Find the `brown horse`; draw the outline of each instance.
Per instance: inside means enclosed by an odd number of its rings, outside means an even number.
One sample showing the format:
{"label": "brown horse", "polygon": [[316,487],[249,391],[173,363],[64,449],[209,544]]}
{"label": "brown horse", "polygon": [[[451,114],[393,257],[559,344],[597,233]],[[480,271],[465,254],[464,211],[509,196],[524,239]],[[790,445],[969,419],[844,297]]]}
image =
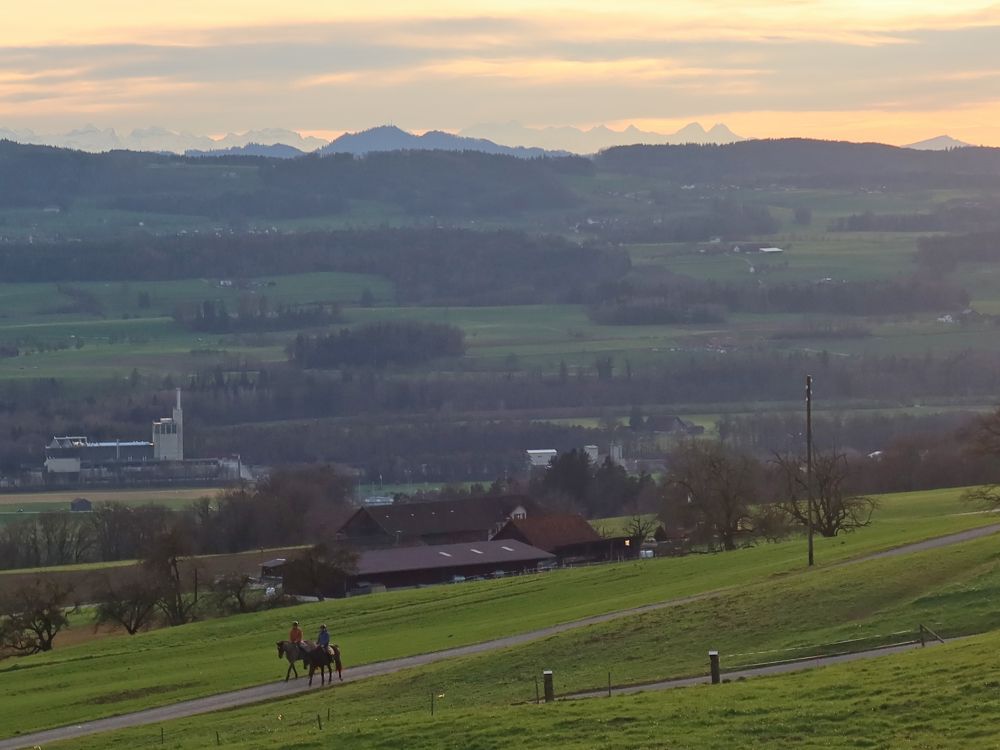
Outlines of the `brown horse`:
{"label": "brown horse", "polygon": [[278,659],[286,658],[289,664],[285,679],[286,683],[293,672],[297,680],[299,675],[295,667],[295,662],[300,659],[305,660],[304,654],[305,650],[300,644],[284,640],[276,642]]}
{"label": "brown horse", "polygon": [[314,673],[318,669],[321,675],[321,685],[326,685],[326,672],[323,670],[328,670],[331,685],[333,681],[333,664],[334,660],[333,656],[326,648],[316,645],[311,649],[303,648],[301,657],[303,661],[303,666],[309,668],[309,684],[311,687]]}

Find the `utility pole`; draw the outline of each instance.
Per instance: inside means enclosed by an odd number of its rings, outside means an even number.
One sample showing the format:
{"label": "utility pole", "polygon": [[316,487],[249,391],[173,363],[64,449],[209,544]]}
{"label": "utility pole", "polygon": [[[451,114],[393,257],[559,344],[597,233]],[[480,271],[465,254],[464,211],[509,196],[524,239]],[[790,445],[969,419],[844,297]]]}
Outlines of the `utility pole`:
{"label": "utility pole", "polygon": [[807,475],[807,490],[808,566],[814,566],[814,535],[813,512],[812,451],[812,376],[806,375],[806,437],[807,459],[806,469]]}

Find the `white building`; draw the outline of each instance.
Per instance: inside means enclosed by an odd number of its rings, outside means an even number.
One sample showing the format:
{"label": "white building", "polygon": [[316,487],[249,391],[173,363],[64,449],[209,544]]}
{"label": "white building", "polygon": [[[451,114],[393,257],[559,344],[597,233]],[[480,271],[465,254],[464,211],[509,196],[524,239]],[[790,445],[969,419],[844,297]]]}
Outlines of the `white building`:
{"label": "white building", "polygon": [[548,467],[550,463],[558,454],[557,450],[553,449],[531,449],[526,451],[526,455],[528,462],[530,468],[544,468]]}
{"label": "white building", "polygon": [[181,388],[176,388],[176,404],[172,412],[172,417],[159,419],[153,422],[152,429],[153,456],[156,461],[184,461],[183,430],[183,414],[181,404]]}

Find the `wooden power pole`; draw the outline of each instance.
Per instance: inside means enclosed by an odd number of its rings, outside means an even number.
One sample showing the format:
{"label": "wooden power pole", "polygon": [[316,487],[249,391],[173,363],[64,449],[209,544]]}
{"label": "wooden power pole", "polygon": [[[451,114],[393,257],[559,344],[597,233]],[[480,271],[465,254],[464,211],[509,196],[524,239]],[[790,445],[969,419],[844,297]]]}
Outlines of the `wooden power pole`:
{"label": "wooden power pole", "polygon": [[812,442],[812,376],[806,375],[806,440],[807,460],[806,464],[807,486],[808,566],[814,566],[814,551],[813,488],[812,475],[813,471]]}

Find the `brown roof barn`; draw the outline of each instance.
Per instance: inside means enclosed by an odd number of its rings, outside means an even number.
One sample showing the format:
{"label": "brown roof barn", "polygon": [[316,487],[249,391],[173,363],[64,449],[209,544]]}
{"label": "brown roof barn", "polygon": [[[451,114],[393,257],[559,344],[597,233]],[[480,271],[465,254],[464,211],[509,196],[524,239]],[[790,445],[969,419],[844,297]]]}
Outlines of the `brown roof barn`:
{"label": "brown roof barn", "polygon": [[427,501],[361,507],[339,528],[338,537],[357,546],[366,547],[425,544],[443,544],[488,540],[510,517],[523,518],[540,512],[537,504],[527,496],[508,495],[476,497],[453,500]]}
{"label": "brown roof barn", "polygon": [[[388,549],[372,549],[361,552],[358,560],[356,573],[350,577],[349,586],[359,589],[368,589],[380,585],[389,588],[440,584],[464,579],[468,577],[508,575],[535,571],[539,563],[554,560],[554,556],[547,552],[514,540],[487,541],[445,545],[400,547]],[[287,593],[314,593],[294,590],[294,583],[284,579]],[[325,592],[329,596],[343,596],[343,590],[338,589]]]}
{"label": "brown roof barn", "polygon": [[561,562],[577,562],[614,559],[625,557],[624,538],[605,539],[582,516],[575,514],[552,514],[541,516],[533,516],[523,519],[513,518],[494,536],[493,540],[517,540],[555,554]]}

